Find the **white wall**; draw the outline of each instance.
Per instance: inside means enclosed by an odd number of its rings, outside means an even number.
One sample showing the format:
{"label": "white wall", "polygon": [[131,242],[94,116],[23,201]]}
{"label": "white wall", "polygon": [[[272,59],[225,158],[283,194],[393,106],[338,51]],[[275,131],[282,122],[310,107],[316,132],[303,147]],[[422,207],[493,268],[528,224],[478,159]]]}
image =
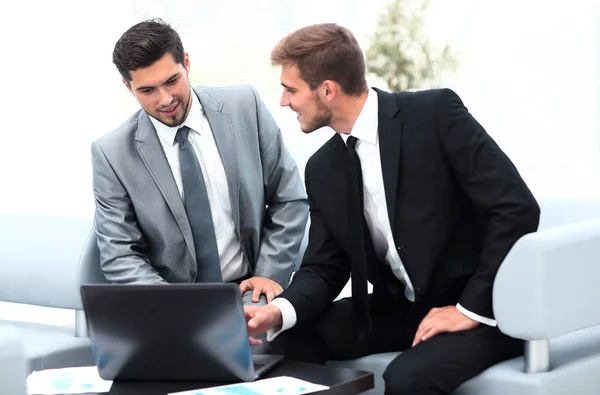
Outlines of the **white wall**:
{"label": "white wall", "polygon": [[[90,142],[120,124],[138,105],[123,86],[111,60],[114,43],[129,26],[144,19],[160,15],[179,30],[192,62],[191,80],[196,84],[219,85],[243,83],[255,85],[281,126],[286,142],[302,170],[310,154],[332,134],[329,130],[303,135],[291,110],[278,108],[280,89],[277,70],[269,65],[269,51],[284,34],[309,23],[335,21],[352,29],[366,49],[383,0],[220,0],[114,0],[95,2],[70,0],[24,1],[0,4],[0,12],[4,17],[0,29],[4,50],[0,59],[2,81],[0,99],[0,182],[0,211],[92,216],[94,206],[91,188]],[[460,53],[458,72],[443,82],[458,92],[469,109],[510,156],[537,196],[600,196],[598,41],[598,5],[590,0],[557,1],[529,0],[433,0],[428,16],[428,32],[436,42],[449,41]],[[0,305],[0,317],[31,318],[34,314],[20,306]],[[51,320],[71,320],[69,313],[52,312],[45,316]]]}

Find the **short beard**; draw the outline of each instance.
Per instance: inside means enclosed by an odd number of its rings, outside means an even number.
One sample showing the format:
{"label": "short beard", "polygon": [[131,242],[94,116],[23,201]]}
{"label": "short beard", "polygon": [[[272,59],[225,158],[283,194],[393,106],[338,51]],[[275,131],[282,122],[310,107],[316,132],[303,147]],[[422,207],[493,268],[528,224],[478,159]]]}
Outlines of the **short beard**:
{"label": "short beard", "polygon": [[307,127],[302,131],[305,133],[310,133],[316,130],[330,125],[332,114],[331,110],[323,103],[317,93],[318,92],[314,92],[313,95],[314,99],[317,106],[317,112],[315,116],[309,121]]}
{"label": "short beard", "polygon": [[183,106],[183,111],[180,119],[176,118],[171,118],[170,121],[165,121],[161,119],[156,119],[160,122],[170,127],[176,127],[184,123],[185,120],[188,114],[189,107],[191,103],[191,87],[190,87],[187,101],[183,102],[183,101],[179,104]]}

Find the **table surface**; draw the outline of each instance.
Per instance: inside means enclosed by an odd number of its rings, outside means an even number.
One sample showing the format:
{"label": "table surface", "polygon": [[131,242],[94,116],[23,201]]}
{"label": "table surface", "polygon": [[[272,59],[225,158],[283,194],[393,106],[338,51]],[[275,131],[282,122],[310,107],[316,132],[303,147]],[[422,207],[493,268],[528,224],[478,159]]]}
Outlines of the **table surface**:
{"label": "table surface", "polygon": [[[374,387],[374,380],[373,373],[345,368],[312,364],[308,363],[288,361],[284,360],[264,376],[264,378],[283,376],[288,376],[331,387],[327,390],[319,391],[313,394],[344,395],[358,394]],[[205,388],[220,385],[224,383],[190,382],[180,382],[148,381],[142,382],[124,381],[120,382],[114,381],[109,394],[114,395],[164,395],[174,392]]]}

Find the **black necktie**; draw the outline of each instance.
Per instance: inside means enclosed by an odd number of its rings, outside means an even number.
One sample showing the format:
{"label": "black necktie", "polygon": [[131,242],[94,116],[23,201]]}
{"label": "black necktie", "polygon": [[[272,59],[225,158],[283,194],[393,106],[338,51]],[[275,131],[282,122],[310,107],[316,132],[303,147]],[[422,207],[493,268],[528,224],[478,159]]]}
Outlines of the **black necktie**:
{"label": "black necktie", "polygon": [[175,138],[179,145],[180,163],[185,201],[185,207],[192,232],[196,254],[197,270],[196,282],[222,282],[222,277],[215,233],[207,191],[200,164],[192,146],[188,139],[189,129],[186,125],[178,130]]}
{"label": "black necktie", "polygon": [[[363,254],[364,260],[356,256],[352,268],[352,293],[353,311],[357,318],[357,322],[359,331],[359,338],[364,339],[370,330],[370,315],[367,300],[368,296],[367,283],[367,265],[365,251],[363,246]],[[364,245],[366,232],[364,230],[364,199],[362,170],[360,160],[355,148],[357,140],[355,136],[350,136],[347,140],[347,144],[350,158],[353,165],[348,174],[349,175],[348,184],[358,197],[358,204],[351,204],[348,206],[359,209],[359,213],[350,213],[353,219],[352,221],[357,229],[362,229],[359,233],[363,239],[359,241]]]}
{"label": "black necktie", "polygon": [[357,173],[358,187],[359,191],[360,203],[361,208],[364,212],[364,195],[363,186],[362,171],[360,159],[355,148],[358,140],[355,136],[350,136],[347,140],[347,145]]}

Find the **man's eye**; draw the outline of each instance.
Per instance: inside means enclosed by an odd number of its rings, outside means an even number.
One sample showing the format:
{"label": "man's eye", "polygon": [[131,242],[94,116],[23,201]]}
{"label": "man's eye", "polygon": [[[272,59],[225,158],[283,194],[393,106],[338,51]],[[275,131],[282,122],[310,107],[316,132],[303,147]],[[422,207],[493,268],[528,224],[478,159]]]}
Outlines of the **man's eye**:
{"label": "man's eye", "polygon": [[174,84],[177,80],[177,78],[167,81],[168,86],[169,85]]}

